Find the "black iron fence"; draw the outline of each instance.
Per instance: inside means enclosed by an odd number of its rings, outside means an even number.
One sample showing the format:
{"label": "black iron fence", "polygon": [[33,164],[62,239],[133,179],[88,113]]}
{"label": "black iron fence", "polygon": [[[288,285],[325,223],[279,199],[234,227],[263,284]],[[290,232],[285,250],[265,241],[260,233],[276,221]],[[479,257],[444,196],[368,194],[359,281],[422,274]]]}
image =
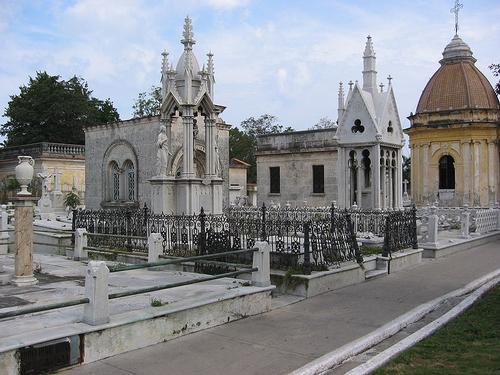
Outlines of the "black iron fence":
{"label": "black iron fence", "polygon": [[[147,251],[147,236],[151,233],[160,233],[163,238],[163,256],[186,257],[253,248],[258,240],[266,241],[271,247],[271,267],[277,269],[303,269],[307,274],[312,270],[325,269],[330,266],[336,266],[345,261],[362,261],[349,211],[337,209],[333,206],[319,209],[292,209],[268,208],[264,206],[257,208],[239,210],[231,209],[220,215],[207,215],[201,210],[200,215],[174,215],[152,214],[147,207],[136,211],[124,210],[79,210],[74,212],[73,228],[86,228],[89,233],[107,234],[109,236],[90,236],[92,242],[88,246],[112,248],[116,250],[140,252]],[[252,260],[245,255],[240,256],[229,256],[221,261],[248,264]]]}
{"label": "black iron fence", "polygon": [[416,217],[416,209],[414,205],[411,209],[400,211],[393,211],[388,214],[386,219],[383,256],[391,256],[392,252],[402,250],[410,247],[415,249],[418,248]]}

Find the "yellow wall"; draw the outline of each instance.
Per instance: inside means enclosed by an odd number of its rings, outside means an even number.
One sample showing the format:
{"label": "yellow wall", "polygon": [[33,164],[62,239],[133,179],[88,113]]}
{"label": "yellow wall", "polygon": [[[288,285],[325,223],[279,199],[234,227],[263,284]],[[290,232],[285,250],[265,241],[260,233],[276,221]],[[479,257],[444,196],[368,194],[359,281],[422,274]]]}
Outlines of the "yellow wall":
{"label": "yellow wall", "polygon": [[[475,124],[471,126],[454,126],[447,128],[414,127],[406,130],[410,137],[410,144],[412,157],[411,194],[417,205],[432,203],[436,200],[439,187],[439,159],[444,155],[451,155],[455,161],[455,194],[456,200],[452,205],[460,205],[464,204],[487,206],[499,200],[500,183],[499,172],[499,128],[490,124]],[[476,144],[479,150],[479,159],[476,163]]]}

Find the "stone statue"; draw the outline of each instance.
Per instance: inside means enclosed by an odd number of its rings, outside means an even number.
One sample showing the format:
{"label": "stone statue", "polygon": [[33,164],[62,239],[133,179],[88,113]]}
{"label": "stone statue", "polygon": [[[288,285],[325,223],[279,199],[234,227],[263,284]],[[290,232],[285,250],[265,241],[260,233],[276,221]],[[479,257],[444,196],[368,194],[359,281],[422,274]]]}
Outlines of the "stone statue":
{"label": "stone statue", "polygon": [[166,134],[166,127],[162,125],[160,128],[160,132],[158,135],[157,144],[158,148],[157,153],[157,175],[166,176],[166,171],[168,164],[168,157],[171,153],[169,152],[168,145],[168,138]]}
{"label": "stone statue", "polygon": [[38,177],[42,179],[42,196],[44,197],[48,197],[49,193],[49,185],[50,183],[49,179],[52,175],[48,173],[46,169],[45,170],[44,168],[43,173],[38,173]]}

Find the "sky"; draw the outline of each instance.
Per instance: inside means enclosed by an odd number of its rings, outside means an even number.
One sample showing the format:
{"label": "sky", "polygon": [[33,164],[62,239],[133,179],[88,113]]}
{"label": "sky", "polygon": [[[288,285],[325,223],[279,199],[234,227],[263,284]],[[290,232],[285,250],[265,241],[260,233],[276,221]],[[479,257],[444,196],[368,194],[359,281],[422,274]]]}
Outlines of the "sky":
{"label": "sky", "polygon": [[[19,93],[19,86],[24,84],[40,70],[68,79],[74,75],[84,78],[97,99],[111,98],[122,119],[131,118],[133,104],[139,93],[159,84],[162,51],[167,50],[175,67],[182,50],[180,42],[185,15],[191,16],[196,43],[194,50],[201,67],[209,50],[214,53],[216,86],[215,102],[227,107],[222,116],[227,123],[237,126],[247,117],[268,114],[276,116],[282,124],[300,130],[310,128],[323,117],[337,120],[337,97],[339,81],[362,80],[362,57],[367,35],[372,35],[377,58],[378,81],[387,84],[386,76],[391,75],[403,128],[409,127],[408,115],[415,109],[424,86],[439,66],[442,51],[454,34],[454,14],[449,13],[455,2],[451,0],[313,0],[305,1],[283,0],[178,0],[174,1],[124,0],[62,0],[46,1],[0,0],[0,106],[3,112],[11,96]],[[463,0],[464,6],[459,15],[459,34],[470,47],[478,60],[476,64],[491,82],[496,82],[487,65],[500,62],[500,0]],[[0,124],[8,120],[0,117]]]}

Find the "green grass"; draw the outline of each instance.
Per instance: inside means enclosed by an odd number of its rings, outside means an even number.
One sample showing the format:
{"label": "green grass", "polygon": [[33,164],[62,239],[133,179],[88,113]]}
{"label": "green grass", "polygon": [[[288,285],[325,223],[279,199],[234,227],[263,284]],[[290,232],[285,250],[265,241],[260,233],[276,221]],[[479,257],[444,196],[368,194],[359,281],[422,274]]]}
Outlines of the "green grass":
{"label": "green grass", "polygon": [[439,375],[456,374],[487,375],[500,374],[500,285],[491,290],[469,309],[432,335],[373,373],[377,375],[404,375],[408,374],[421,375]]}
{"label": "green grass", "polygon": [[374,246],[370,246],[364,245],[360,247],[360,252],[361,250],[362,255],[366,256],[371,255],[378,255],[382,253],[383,249],[382,247]]}

